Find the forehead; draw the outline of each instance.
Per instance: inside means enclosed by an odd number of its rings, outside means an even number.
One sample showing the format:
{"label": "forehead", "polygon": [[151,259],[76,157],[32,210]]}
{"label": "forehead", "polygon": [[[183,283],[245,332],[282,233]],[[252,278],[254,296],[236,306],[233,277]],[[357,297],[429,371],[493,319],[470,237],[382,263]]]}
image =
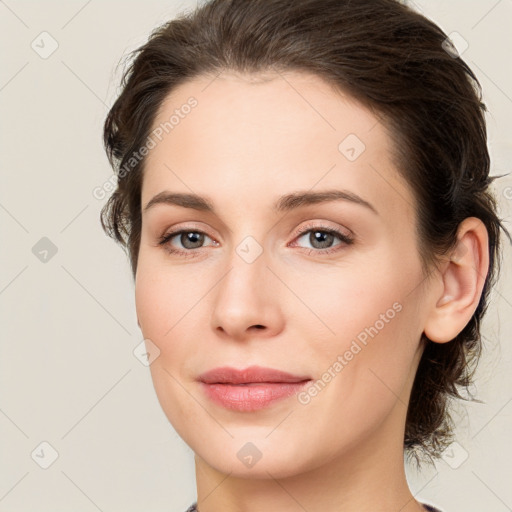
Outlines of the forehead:
{"label": "forehead", "polygon": [[224,72],[219,75],[197,77],[176,87],[162,104],[154,120],[152,134],[158,129],[161,138],[150,151],[145,164],[141,204],[146,204],[155,195],[165,190],[195,193],[211,197],[221,205],[238,203],[241,208],[261,208],[274,203],[275,198],[296,189],[305,190],[344,188],[368,199],[379,209],[390,209],[401,215],[410,215],[413,202],[409,189],[397,172],[392,159],[392,139],[374,114],[349,96],[335,89],[319,77],[301,72],[269,73],[265,75],[241,75]]}

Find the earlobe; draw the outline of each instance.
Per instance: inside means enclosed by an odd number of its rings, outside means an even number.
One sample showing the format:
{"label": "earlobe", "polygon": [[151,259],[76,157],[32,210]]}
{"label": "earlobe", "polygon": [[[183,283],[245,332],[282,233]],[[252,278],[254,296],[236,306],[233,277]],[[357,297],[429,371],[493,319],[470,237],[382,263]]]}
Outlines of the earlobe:
{"label": "earlobe", "polygon": [[437,292],[432,298],[433,305],[425,323],[424,332],[429,339],[438,343],[446,343],[455,338],[464,328],[470,320],[478,306],[489,267],[488,233],[484,224],[479,218],[469,217],[460,223],[457,235],[458,243],[450,255],[450,259],[445,264],[440,272],[440,285],[441,293]]}

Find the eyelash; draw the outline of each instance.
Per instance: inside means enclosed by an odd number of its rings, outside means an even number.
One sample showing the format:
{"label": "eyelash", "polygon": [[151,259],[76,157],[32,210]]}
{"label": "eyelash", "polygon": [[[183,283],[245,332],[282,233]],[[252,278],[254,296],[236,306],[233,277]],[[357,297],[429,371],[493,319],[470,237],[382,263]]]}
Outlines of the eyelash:
{"label": "eyelash", "polygon": [[[340,239],[343,242],[331,248],[323,249],[311,249],[305,248],[308,255],[329,254],[340,251],[340,246],[345,246],[353,244],[354,240],[352,237],[332,228],[320,225],[305,225],[297,234],[295,238],[300,238],[305,234],[315,231],[332,235]],[[173,238],[184,233],[193,233],[202,234],[210,238],[207,234],[200,230],[192,229],[180,229],[163,235],[159,237],[158,246],[164,246],[169,253],[179,255],[186,257],[196,257],[196,252],[203,248],[183,250],[172,248],[169,243]]]}

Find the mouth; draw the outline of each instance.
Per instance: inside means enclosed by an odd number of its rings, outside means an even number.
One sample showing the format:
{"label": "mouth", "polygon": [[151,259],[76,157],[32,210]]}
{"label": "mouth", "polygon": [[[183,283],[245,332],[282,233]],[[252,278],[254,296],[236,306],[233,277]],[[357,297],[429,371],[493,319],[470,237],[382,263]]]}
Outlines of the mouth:
{"label": "mouth", "polygon": [[198,379],[205,395],[216,404],[228,409],[243,412],[251,412],[265,408],[276,402],[296,394],[312,380],[309,376],[295,375],[282,371],[263,367],[253,366],[243,370],[227,367],[217,368],[203,374]]}

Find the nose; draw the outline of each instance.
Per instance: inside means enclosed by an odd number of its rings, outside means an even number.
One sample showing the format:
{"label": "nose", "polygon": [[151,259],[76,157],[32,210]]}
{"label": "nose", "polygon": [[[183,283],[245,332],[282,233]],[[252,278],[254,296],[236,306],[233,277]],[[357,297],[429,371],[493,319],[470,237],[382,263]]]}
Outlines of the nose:
{"label": "nose", "polygon": [[251,338],[268,338],[274,336],[282,329],[283,321],[280,299],[280,282],[270,268],[268,259],[264,252],[254,259],[245,257],[243,250],[233,254],[228,270],[221,279],[216,288],[216,294],[213,304],[213,310],[211,318],[213,329],[224,338],[242,341]]}

